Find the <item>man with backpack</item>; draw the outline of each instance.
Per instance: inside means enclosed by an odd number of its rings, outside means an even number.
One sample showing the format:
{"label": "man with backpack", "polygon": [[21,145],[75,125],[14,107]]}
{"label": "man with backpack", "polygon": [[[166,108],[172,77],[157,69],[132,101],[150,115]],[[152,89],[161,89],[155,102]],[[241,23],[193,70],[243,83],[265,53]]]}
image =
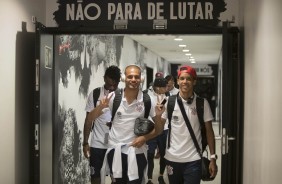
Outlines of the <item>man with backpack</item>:
{"label": "man with backpack", "polygon": [[[120,81],[121,71],[117,66],[111,66],[106,69],[104,77],[104,84],[102,87],[96,88],[89,94],[87,102],[85,109],[87,113],[86,114],[83,133],[83,150],[84,156],[90,160],[90,166],[91,184],[101,184],[100,172],[103,162],[106,151],[108,147],[108,142],[109,128],[106,124],[111,121],[111,114],[109,111],[104,113],[98,113],[97,109],[102,109],[104,108],[101,103],[102,99],[111,92],[116,90]],[[91,136],[90,145],[88,142],[89,137],[91,132]]]}
{"label": "man with backpack", "polygon": [[[167,122],[162,133],[156,137],[148,141],[147,140],[148,150],[148,180],[147,184],[153,184],[152,180],[153,176],[154,162],[154,158],[156,149],[157,149],[160,155],[159,166],[159,173],[158,180],[159,184],[165,184],[165,182],[163,176],[165,169],[166,166],[164,157],[166,148],[166,142],[168,129]],[[166,99],[168,95],[169,97],[169,93],[167,93],[167,81],[164,77],[155,78],[155,79],[151,90],[145,90],[143,91],[147,92],[151,99],[151,101],[154,101],[154,103],[161,102]]]}
{"label": "man with backpack", "polygon": [[[102,170],[101,171],[101,184],[105,183],[104,179],[107,174],[111,174],[113,183],[118,184],[140,184],[144,181],[147,182],[146,178],[147,174],[146,170],[147,164],[147,150],[146,141],[158,135],[162,130],[162,125],[163,123],[161,117],[163,110],[157,109],[153,103],[150,105],[149,110],[146,104],[144,96],[149,96],[141,91],[140,86],[144,79],[142,75],[141,76],[142,71],[140,67],[136,65],[130,65],[125,68],[124,75],[122,75],[121,80],[125,82],[125,88],[119,93],[116,92],[108,95],[102,102],[104,106],[108,106],[113,115],[111,129],[109,133],[109,148],[107,151]],[[134,134],[134,127],[136,118],[149,116],[155,121],[155,128],[150,132],[144,135],[138,136]],[[117,101],[120,101],[116,109]],[[150,99],[146,101],[150,103]]]}
{"label": "man with backpack", "polygon": [[[167,103],[166,110],[162,115],[162,119],[169,119],[169,130],[167,142],[167,147],[165,155],[165,159],[167,160],[166,167],[168,175],[169,183],[178,184],[200,184],[201,178],[201,154],[203,150],[201,141],[206,139],[209,147],[210,155],[210,162],[209,169],[211,177],[215,177],[217,173],[216,161],[217,157],[215,153],[215,139],[212,124],[213,116],[208,101],[197,96],[193,89],[196,84],[197,76],[195,69],[189,66],[182,66],[178,71],[178,76],[177,80],[179,87],[179,94],[170,96]],[[199,146],[202,150],[197,150],[194,140],[201,146]],[[202,134],[201,129],[204,125],[206,133]],[[195,136],[194,137],[189,133],[193,131]],[[192,130],[188,129],[190,123]],[[186,122],[184,116],[188,117]],[[203,125],[201,127],[201,121],[203,121]],[[198,106],[202,103],[201,107]],[[198,113],[202,110],[202,113]]]}

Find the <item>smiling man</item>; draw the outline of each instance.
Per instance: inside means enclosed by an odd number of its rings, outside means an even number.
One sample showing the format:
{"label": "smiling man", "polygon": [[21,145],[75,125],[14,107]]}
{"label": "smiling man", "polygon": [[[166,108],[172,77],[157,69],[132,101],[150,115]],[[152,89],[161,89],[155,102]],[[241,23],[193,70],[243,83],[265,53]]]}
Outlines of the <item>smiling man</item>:
{"label": "smiling man", "polygon": [[[125,70],[121,80],[125,82],[125,88],[123,89],[121,94],[113,93],[109,94],[103,101],[102,104],[112,112],[118,95],[120,95],[121,101],[112,120],[112,125],[109,134],[109,144],[101,174],[101,184],[106,183],[103,179],[106,174],[111,174],[113,183],[118,184],[140,184],[147,181],[146,173],[147,163],[147,147],[145,143],[162,132],[162,127],[165,121],[161,119],[161,115],[164,111],[164,108],[160,108],[153,101],[148,109],[145,103],[145,99],[149,99],[151,103],[150,97],[146,98],[142,97],[149,94],[146,94],[141,91],[140,86],[144,79],[142,76],[142,69],[136,65],[130,65],[125,68]],[[154,120],[156,128],[147,134],[140,136],[135,135],[134,131],[135,121],[138,118],[145,117],[146,112],[148,112],[148,116]]]}
{"label": "smiling man", "polygon": [[[170,97],[167,104],[167,110],[162,116],[163,119],[167,119],[168,117],[172,117],[169,126],[170,130],[168,136],[167,147],[165,155],[169,183],[180,184],[200,184],[201,178],[201,157],[196,148],[190,133],[188,129],[180,107],[183,106],[184,112],[188,117],[190,123],[200,148],[202,148],[202,140],[201,127],[197,111],[196,101],[200,98],[194,91],[194,86],[196,85],[197,77],[195,69],[190,66],[182,66],[178,71],[178,77],[177,81],[179,86],[179,93]],[[207,100],[203,99],[203,104],[204,108],[202,117],[205,125],[207,141],[211,156],[211,161],[209,167],[210,173],[212,177],[215,177],[217,172],[215,149],[215,140],[212,125],[213,116]],[[169,114],[169,103],[174,104],[171,116]]]}
{"label": "smiling man", "polygon": [[[83,148],[84,156],[90,159],[90,166],[91,184],[101,184],[100,177],[100,172],[103,162],[106,151],[108,147],[108,142],[109,128],[106,124],[111,121],[111,113],[108,111],[104,113],[97,113],[97,109],[102,109],[101,102],[102,99],[111,92],[116,90],[120,81],[121,71],[117,66],[111,66],[106,69],[104,77],[104,84],[101,88],[96,88],[89,94],[87,102],[85,109],[87,113],[86,114],[83,133],[84,140],[83,141]],[[91,132],[90,145],[88,142],[89,137]]]}

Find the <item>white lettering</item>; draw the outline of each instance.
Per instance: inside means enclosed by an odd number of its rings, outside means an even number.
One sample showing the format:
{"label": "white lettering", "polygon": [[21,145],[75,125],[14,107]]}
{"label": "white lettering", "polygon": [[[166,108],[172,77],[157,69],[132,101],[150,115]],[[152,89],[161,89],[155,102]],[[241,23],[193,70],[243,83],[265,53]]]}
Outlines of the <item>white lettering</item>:
{"label": "white lettering", "polygon": [[141,12],[140,5],[138,2],[135,7],[134,15],[133,19],[135,20],[140,19],[138,20],[142,20],[142,16]]}
{"label": "white lettering", "polygon": [[206,2],[205,5],[205,19],[213,19],[212,10],[213,12],[213,4],[209,2]]}
{"label": "white lettering", "polygon": [[153,3],[148,3],[148,20],[151,20],[155,18],[155,4]]}
{"label": "white lettering", "polygon": [[111,3],[109,3],[108,6],[108,20],[110,20],[112,19],[112,15],[115,15],[115,20],[131,20],[142,19],[140,5],[139,3],[136,3],[134,8],[134,5],[130,3],[118,3],[117,6],[115,4]]}
{"label": "white lettering", "polygon": [[122,19],[123,21],[124,18],[121,4],[119,2],[116,10],[116,15],[115,19],[117,20],[118,19]]}
{"label": "white lettering", "polygon": [[[87,5],[84,10],[84,14],[87,19],[92,20],[97,20],[95,19],[99,18],[100,14],[101,14],[101,10],[99,6],[98,5],[94,3],[91,3]],[[91,17],[90,15],[89,17],[88,10],[91,6],[92,7],[96,8],[97,12],[96,16]]]}
{"label": "white lettering", "polygon": [[133,7],[132,9],[132,4],[130,3],[125,3],[125,8],[124,15],[125,19],[132,19],[132,14],[131,14]]}
{"label": "white lettering", "polygon": [[164,17],[165,16],[161,15],[164,11],[162,7],[164,5],[163,2],[158,2],[157,4],[156,15],[156,19],[164,19]]}
{"label": "white lettering", "polygon": [[203,19],[204,18],[203,15],[202,7],[200,1],[199,3],[198,1],[195,15],[195,19],[200,19],[198,18]]}
{"label": "white lettering", "polygon": [[174,13],[174,4],[172,1],[170,4],[170,19],[172,20],[176,20],[177,18],[176,14],[175,16]]}
{"label": "white lettering", "polygon": [[67,22],[69,20],[74,20],[75,8],[74,4],[67,4],[66,11],[66,18]]}
{"label": "white lettering", "polygon": [[112,19],[111,16],[112,15],[115,13],[115,4],[111,3],[109,3],[108,6],[108,20],[111,20]]}
{"label": "white lettering", "polygon": [[179,2],[178,5],[178,11],[179,9],[178,13],[178,17],[181,19],[185,19],[186,17],[186,6],[184,2],[183,3]]}
{"label": "white lettering", "polygon": [[81,4],[78,4],[78,6],[76,16],[76,20],[84,20],[83,12]]}
{"label": "white lettering", "polygon": [[189,15],[189,19],[193,19],[193,7],[195,4],[195,2],[189,2],[187,3],[190,8],[189,9],[190,14]]}

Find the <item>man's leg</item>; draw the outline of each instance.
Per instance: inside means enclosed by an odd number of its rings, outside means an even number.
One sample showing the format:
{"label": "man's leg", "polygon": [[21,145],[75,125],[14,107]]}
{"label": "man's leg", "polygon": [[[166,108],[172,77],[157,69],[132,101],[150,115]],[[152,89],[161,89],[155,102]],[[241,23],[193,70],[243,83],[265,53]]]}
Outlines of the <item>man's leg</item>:
{"label": "man's leg", "polygon": [[171,184],[183,184],[183,168],[184,164],[182,163],[173,162],[166,160],[166,166],[169,182]]}
{"label": "man's leg", "polygon": [[91,180],[91,184],[100,184],[101,182],[100,172],[102,167],[104,158],[106,151],[106,149],[92,148],[91,146],[90,151],[90,168]]}
{"label": "man's leg", "polygon": [[148,181],[149,179],[148,183],[150,183],[150,180],[152,180],[154,165],[154,156],[157,145],[157,138],[153,138],[155,139],[152,139],[148,141],[147,140],[148,149],[147,153],[148,167]]}
{"label": "man's leg", "polygon": [[163,176],[165,170],[166,164],[165,158],[164,157],[166,149],[166,142],[167,134],[168,130],[164,130],[158,137],[158,144],[160,155],[160,159],[159,166],[160,164],[159,168],[160,166],[159,176],[158,178],[159,184],[165,184],[165,182]]}
{"label": "man's leg", "polygon": [[183,169],[184,169],[184,184],[200,184],[201,178],[201,160],[199,160],[195,161],[186,163]]}
{"label": "man's leg", "polygon": [[[144,154],[136,154],[136,158],[137,162],[138,170],[139,179],[131,181],[129,181],[129,179],[127,184],[142,184],[142,182],[145,172],[144,174],[145,168],[147,164],[146,158]],[[127,169],[131,169],[130,167]]]}

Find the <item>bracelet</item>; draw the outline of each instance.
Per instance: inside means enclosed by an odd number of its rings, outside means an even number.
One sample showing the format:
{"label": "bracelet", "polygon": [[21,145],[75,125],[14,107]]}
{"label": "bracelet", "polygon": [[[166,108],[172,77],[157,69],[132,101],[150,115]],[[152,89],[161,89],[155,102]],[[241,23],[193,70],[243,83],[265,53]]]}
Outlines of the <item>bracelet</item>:
{"label": "bracelet", "polygon": [[210,159],[214,159],[217,160],[217,155],[216,154],[212,154],[210,157]]}
{"label": "bracelet", "polygon": [[84,142],[83,145],[84,146],[89,145],[88,142]]}

